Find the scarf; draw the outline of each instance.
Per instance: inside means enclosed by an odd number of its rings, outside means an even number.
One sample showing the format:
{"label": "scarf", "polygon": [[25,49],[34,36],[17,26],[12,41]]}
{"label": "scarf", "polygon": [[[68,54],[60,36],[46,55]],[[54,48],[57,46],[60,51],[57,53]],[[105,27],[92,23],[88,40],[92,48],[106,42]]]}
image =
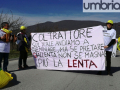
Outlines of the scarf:
{"label": "scarf", "polygon": [[[25,37],[24,40],[28,46],[28,44],[27,39]],[[28,52],[28,48],[26,46],[25,48],[26,52]]]}
{"label": "scarf", "polygon": [[[27,45],[28,45],[28,41],[26,37],[26,36],[25,34],[24,40]],[[25,48],[26,52],[28,52],[28,48],[26,46]]]}
{"label": "scarf", "polygon": [[26,34],[25,35],[27,42],[27,44],[29,44],[29,40]]}
{"label": "scarf", "polygon": [[11,34],[13,32],[7,29],[3,28],[2,28],[2,31],[8,34]]}
{"label": "scarf", "polygon": [[[24,40],[27,45],[28,45],[28,40],[26,34],[25,35]],[[26,46],[25,48],[26,52],[28,52],[28,48]],[[22,32],[21,34],[23,34]]]}

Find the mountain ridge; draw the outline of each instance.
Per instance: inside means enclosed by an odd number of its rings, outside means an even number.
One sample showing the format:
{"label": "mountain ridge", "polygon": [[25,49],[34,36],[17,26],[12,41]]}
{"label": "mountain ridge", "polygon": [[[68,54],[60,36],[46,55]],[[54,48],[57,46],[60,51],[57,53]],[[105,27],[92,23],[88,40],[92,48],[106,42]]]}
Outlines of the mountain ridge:
{"label": "mountain ridge", "polygon": [[[27,27],[27,32],[28,34],[32,32],[49,32],[58,31],[73,30],[83,28],[97,26],[99,25],[106,26],[106,23],[99,21],[85,20],[61,20],[63,21],[53,22],[49,21],[42,23],[40,23],[33,25]],[[115,22],[113,28],[115,29],[117,33],[117,38],[120,34],[120,30],[119,32],[120,26],[120,22],[116,23]]]}

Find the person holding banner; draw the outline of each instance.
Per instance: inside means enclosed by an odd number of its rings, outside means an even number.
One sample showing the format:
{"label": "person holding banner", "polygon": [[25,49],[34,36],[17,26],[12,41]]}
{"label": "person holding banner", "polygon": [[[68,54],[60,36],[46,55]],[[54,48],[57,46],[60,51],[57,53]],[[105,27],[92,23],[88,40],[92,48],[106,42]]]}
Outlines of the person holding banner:
{"label": "person holding banner", "polygon": [[21,34],[20,32],[17,36],[19,41],[18,45],[18,49],[20,52],[20,54],[18,64],[18,68],[19,70],[23,69],[22,65],[22,61],[23,59],[23,64],[24,68],[28,68],[27,62],[27,58],[28,54],[27,56],[28,50],[30,47],[29,42],[31,38],[31,36],[27,37],[26,32],[26,27],[25,26],[21,26],[20,28]]}
{"label": "person holding banner", "polygon": [[[9,35],[13,32],[7,29],[9,29],[9,23],[8,22],[4,22],[1,24],[0,37],[0,69],[1,67],[2,58],[4,58],[3,69],[4,71],[8,72],[7,68],[8,64],[8,59],[10,51],[10,41],[8,40],[7,42],[7,35]],[[9,36],[8,38],[10,38]],[[12,40],[11,38],[10,40]]]}
{"label": "person holding banner", "polygon": [[[107,74],[111,76],[113,76],[111,72],[111,56],[113,48],[114,43],[115,45],[116,39],[116,32],[114,28],[113,30],[113,21],[112,20],[108,20],[107,24],[106,22],[107,28],[107,30],[103,30],[104,40],[104,42],[105,46],[104,46],[106,53],[107,69]],[[101,72],[97,73],[100,74],[101,74]]]}

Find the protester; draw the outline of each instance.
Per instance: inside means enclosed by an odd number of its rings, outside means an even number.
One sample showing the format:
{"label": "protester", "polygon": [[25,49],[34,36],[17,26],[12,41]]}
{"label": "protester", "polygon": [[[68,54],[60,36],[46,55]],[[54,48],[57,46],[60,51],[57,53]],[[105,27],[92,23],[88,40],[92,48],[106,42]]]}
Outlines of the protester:
{"label": "protester", "polygon": [[9,23],[8,22],[4,22],[1,24],[0,37],[0,67],[1,69],[1,64],[3,57],[4,59],[3,66],[3,70],[7,72],[8,72],[7,68],[9,61],[8,63],[8,59],[10,51],[10,42],[6,42],[6,36],[4,35],[9,34],[11,34],[13,32],[7,29],[9,29]]}
{"label": "protester", "polygon": [[20,52],[20,54],[18,63],[18,67],[19,71],[21,69],[23,69],[22,65],[22,61],[23,59],[23,64],[24,68],[28,68],[27,62],[27,58],[28,54],[27,54],[30,47],[29,40],[30,42],[31,36],[27,37],[26,32],[26,27],[25,26],[21,26],[20,29],[21,33],[18,33],[17,37],[19,41],[18,44],[18,49]]}
{"label": "protester", "polygon": [[[105,70],[107,70],[107,74],[111,76],[113,76],[111,70],[111,56],[113,48],[113,46],[116,41],[116,32],[113,28],[113,21],[112,20],[108,20],[107,24],[106,22],[107,28],[107,30],[103,30],[104,40],[104,42],[105,46],[104,46],[106,53],[107,69]],[[100,74],[101,74],[101,72],[97,73]]]}

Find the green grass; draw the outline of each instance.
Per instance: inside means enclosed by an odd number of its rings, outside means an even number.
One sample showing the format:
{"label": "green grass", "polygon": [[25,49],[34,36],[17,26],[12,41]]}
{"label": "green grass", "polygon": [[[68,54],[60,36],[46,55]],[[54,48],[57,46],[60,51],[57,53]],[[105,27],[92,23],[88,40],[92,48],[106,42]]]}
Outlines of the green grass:
{"label": "green grass", "polygon": [[[9,54],[9,59],[16,58],[20,57],[19,56],[19,54],[20,52],[16,50],[11,50]],[[32,55],[31,51],[29,51],[28,54],[28,56]]]}

